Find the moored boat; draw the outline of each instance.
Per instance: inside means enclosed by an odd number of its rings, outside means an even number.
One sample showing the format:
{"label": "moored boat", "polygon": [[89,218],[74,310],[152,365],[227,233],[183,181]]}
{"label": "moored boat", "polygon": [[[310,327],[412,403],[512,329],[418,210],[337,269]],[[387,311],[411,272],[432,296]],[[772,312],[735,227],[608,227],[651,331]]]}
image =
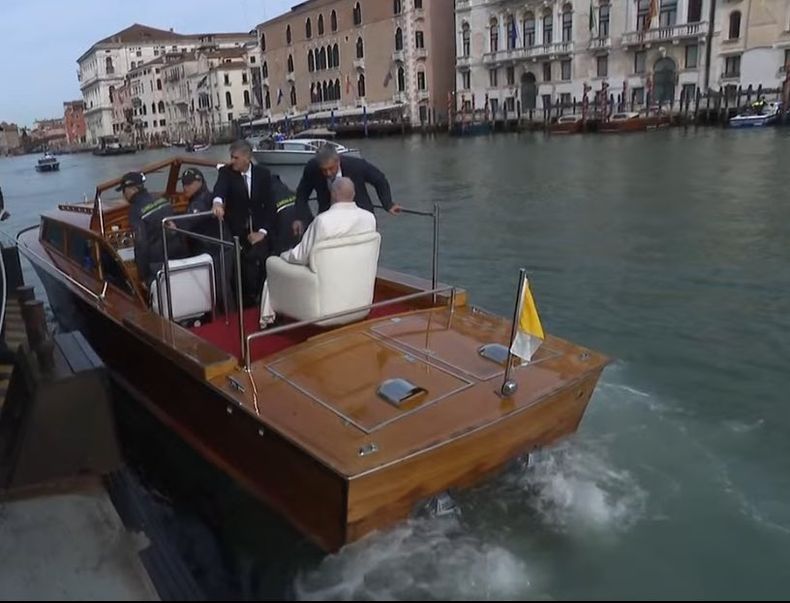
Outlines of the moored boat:
{"label": "moored boat", "polygon": [[583,132],[584,127],[584,116],[580,114],[574,114],[570,115],[565,115],[561,116],[553,123],[549,127],[550,132],[554,134],[571,134]]}
{"label": "moored boat", "polygon": [[[512,459],[575,432],[608,359],[601,354],[550,335],[527,365],[509,354],[514,322],[471,306],[466,291],[436,282],[438,213],[405,210],[410,215],[434,217],[433,278],[430,282],[377,267],[378,248],[366,261],[372,265],[369,302],[310,318],[286,317],[280,326],[258,331],[259,309],[240,309],[223,317],[216,311],[212,267],[200,256],[171,262],[152,284],[139,281],[135,264],[127,201],[105,198],[121,179],[99,184],[93,203],[67,203],[42,215],[40,223],[18,233],[18,248],[31,262],[44,284],[55,316],[66,327],[80,329],[120,383],[158,419],[210,461],[271,506],[321,546],[330,551],[409,516],[416,505],[451,488],[469,486],[502,469]],[[182,212],[188,203],[175,186],[183,165],[199,165],[207,175],[216,165],[208,160],[174,158],[143,168],[144,174],[165,174],[167,185],[160,193]],[[336,282],[366,278],[359,270],[340,265],[327,269]]]}
{"label": "moored boat", "polygon": [[623,111],[615,113],[607,120],[601,121],[598,127],[598,131],[604,133],[615,133],[643,131],[668,127],[671,125],[671,116],[667,113],[658,109],[651,109],[638,112]]}
{"label": "moored boat", "polygon": [[736,116],[730,119],[729,126],[733,128],[739,128],[762,127],[773,125],[779,121],[781,114],[781,102],[767,102],[761,99],[750,104]]}

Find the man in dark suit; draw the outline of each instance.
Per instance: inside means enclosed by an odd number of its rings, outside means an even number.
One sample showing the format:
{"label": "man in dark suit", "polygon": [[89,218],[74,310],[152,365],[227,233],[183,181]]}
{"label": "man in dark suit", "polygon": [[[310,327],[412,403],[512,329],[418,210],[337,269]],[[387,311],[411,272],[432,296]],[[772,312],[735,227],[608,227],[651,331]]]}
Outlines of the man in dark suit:
{"label": "man in dark suit", "polygon": [[330,188],[337,178],[349,178],[354,183],[356,191],[356,203],[360,208],[373,212],[374,207],[365,184],[373,185],[384,209],[394,215],[400,214],[401,207],[392,201],[390,186],[385,175],[381,171],[366,160],[353,157],[339,156],[334,146],[327,144],[320,149],[314,158],[307,163],[296,193],[296,211],[299,219],[294,221],[293,226],[294,233],[298,236],[304,231],[305,223],[312,220],[312,213],[308,204],[308,199],[315,190],[318,200],[318,214],[328,210],[331,204]]}
{"label": "man in dark suit", "polygon": [[213,212],[219,219],[225,219],[231,236],[238,236],[243,245],[242,270],[244,305],[249,306],[255,305],[260,295],[265,277],[265,262],[270,252],[270,241],[276,236],[276,209],[272,187],[272,178],[270,172],[265,168],[252,163],[252,147],[246,140],[238,140],[230,146],[231,163],[220,169],[213,193]]}

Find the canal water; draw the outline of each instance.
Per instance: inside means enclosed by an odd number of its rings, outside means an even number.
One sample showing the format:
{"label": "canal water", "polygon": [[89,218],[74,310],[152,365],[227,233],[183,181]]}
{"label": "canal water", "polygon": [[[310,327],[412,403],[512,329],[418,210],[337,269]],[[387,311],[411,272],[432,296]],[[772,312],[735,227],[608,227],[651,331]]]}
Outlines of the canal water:
{"label": "canal water", "polygon": [[[170,450],[167,457],[184,457],[178,478],[196,474],[185,496],[154,471],[140,470],[141,479],[172,521],[198,578],[212,596],[368,599],[650,599],[667,598],[774,599],[790,597],[790,259],[790,205],[788,198],[790,130],[677,130],[632,135],[551,137],[531,133],[462,139],[413,137],[350,142],[388,174],[397,203],[417,209],[441,206],[440,279],[467,288],[473,303],[500,313],[511,313],[518,268],[526,266],[545,330],[611,355],[616,361],[606,370],[576,436],[458,497],[459,515],[440,518],[419,517],[326,558],[183,450]],[[162,150],[115,158],[80,155],[62,156],[60,173],[37,174],[34,156],[0,159],[0,182],[11,218],[1,226],[10,235],[59,202],[90,196],[96,183],[177,152]],[[380,216],[384,265],[428,276],[430,272],[431,221],[408,216]],[[202,510],[196,485],[227,494]],[[223,161],[228,147],[217,147],[202,155]],[[299,174],[284,172],[283,179],[295,187]]]}

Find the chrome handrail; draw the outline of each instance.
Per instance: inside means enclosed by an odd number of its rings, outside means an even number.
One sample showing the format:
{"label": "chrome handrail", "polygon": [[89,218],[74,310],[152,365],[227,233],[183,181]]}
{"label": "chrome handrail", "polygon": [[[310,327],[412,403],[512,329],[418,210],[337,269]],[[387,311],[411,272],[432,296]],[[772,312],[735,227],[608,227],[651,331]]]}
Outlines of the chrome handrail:
{"label": "chrome handrail", "polygon": [[440,288],[414,293],[384,301],[370,304],[356,308],[323,316],[310,320],[305,320],[257,332],[246,336],[244,350],[245,370],[249,372],[251,369],[251,343],[253,340],[311,325],[325,321],[343,317],[357,313],[362,311],[376,309],[401,302],[408,301],[429,295],[434,296],[440,293],[450,291],[451,293],[451,302],[455,300],[454,292],[456,287],[450,286],[445,286]]}

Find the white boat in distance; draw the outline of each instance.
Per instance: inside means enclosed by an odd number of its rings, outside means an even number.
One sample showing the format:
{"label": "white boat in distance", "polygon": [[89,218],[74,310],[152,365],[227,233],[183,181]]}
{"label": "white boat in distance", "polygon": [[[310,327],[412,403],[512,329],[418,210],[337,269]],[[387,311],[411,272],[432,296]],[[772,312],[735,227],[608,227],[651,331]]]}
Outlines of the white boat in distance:
{"label": "white boat in distance", "polygon": [[253,151],[256,161],[263,165],[305,165],[323,145],[328,144],[335,147],[339,155],[361,157],[359,150],[346,147],[331,140],[315,138],[297,139],[296,138],[279,141],[268,141],[272,148],[257,149]]}

